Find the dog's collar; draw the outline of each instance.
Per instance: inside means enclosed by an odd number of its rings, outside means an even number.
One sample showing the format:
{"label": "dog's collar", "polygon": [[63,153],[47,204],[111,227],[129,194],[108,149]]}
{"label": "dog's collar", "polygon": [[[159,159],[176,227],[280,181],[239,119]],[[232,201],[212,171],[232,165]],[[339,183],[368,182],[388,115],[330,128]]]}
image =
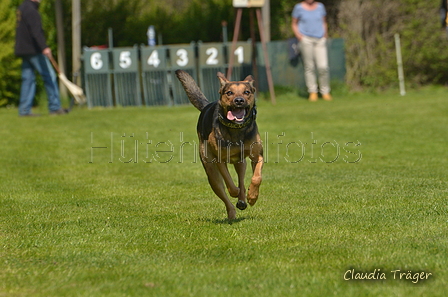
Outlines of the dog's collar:
{"label": "dog's collar", "polygon": [[219,113],[218,116],[220,123],[227,127],[234,129],[240,129],[245,127],[251,123],[255,120],[257,111],[256,112],[256,107],[255,105],[252,109],[251,115],[248,116],[246,120],[242,123],[241,124],[235,123],[226,119]]}

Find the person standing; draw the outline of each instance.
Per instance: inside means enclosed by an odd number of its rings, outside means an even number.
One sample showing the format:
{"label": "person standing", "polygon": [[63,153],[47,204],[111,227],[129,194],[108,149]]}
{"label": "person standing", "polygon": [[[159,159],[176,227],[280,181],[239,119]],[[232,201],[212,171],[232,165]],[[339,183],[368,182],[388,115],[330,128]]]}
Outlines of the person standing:
{"label": "person standing", "polygon": [[[305,80],[309,95],[309,101],[318,101],[318,89],[322,95],[322,98],[327,101],[332,100],[330,93],[330,84],[328,60],[327,47],[327,31],[326,10],[323,4],[314,0],[304,0],[294,6],[292,14],[292,22],[291,26],[295,36],[298,39],[304,64]],[[316,67],[318,75],[318,85],[316,77]]]}
{"label": "person standing", "polygon": [[15,55],[22,58],[21,76],[22,80],[20,93],[19,112],[19,116],[31,116],[36,115],[31,112],[36,89],[36,82],[35,71],[39,72],[43,79],[48,99],[48,106],[50,113],[55,115],[66,114],[68,111],[61,108],[60,98],[56,74],[51,65],[49,59],[52,55],[51,50],[46,43],[46,39],[43,31],[41,17],[38,10],[41,0],[24,0],[17,10],[17,23],[16,32]]}

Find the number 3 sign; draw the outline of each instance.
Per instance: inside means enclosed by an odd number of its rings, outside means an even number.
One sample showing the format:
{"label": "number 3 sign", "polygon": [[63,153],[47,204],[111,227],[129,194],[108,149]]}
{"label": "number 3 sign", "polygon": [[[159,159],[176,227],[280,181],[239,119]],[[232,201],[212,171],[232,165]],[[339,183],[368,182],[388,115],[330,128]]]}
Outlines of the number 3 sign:
{"label": "number 3 sign", "polygon": [[194,47],[191,45],[173,45],[175,46],[170,46],[169,49],[171,65],[174,68],[190,68],[195,67],[195,60]]}

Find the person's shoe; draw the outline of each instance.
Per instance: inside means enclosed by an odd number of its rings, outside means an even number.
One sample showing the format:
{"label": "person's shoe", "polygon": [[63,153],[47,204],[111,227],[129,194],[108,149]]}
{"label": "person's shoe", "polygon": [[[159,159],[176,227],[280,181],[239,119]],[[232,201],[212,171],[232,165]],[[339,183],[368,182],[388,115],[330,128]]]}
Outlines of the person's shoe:
{"label": "person's shoe", "polygon": [[329,94],[323,94],[322,97],[323,100],[327,101],[331,101],[332,100],[332,96]]}
{"label": "person's shoe", "polygon": [[21,114],[18,116],[23,117],[37,117],[41,115],[39,114],[30,113],[28,114]]}
{"label": "person's shoe", "polygon": [[67,114],[70,112],[66,109],[60,108],[59,110],[53,111],[50,112],[50,115],[62,115]]}
{"label": "person's shoe", "polygon": [[318,94],[316,93],[310,93],[309,96],[308,100],[314,102],[318,100]]}

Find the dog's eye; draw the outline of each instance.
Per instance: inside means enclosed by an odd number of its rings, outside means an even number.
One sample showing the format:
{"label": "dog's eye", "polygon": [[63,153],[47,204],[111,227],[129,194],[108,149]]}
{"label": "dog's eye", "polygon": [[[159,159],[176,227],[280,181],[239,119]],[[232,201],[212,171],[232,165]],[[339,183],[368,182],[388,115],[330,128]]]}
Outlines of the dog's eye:
{"label": "dog's eye", "polygon": [[231,91],[227,91],[226,94],[228,96],[232,96],[234,93]]}
{"label": "dog's eye", "polygon": [[251,92],[247,90],[243,93],[246,95],[250,95],[251,93]]}

